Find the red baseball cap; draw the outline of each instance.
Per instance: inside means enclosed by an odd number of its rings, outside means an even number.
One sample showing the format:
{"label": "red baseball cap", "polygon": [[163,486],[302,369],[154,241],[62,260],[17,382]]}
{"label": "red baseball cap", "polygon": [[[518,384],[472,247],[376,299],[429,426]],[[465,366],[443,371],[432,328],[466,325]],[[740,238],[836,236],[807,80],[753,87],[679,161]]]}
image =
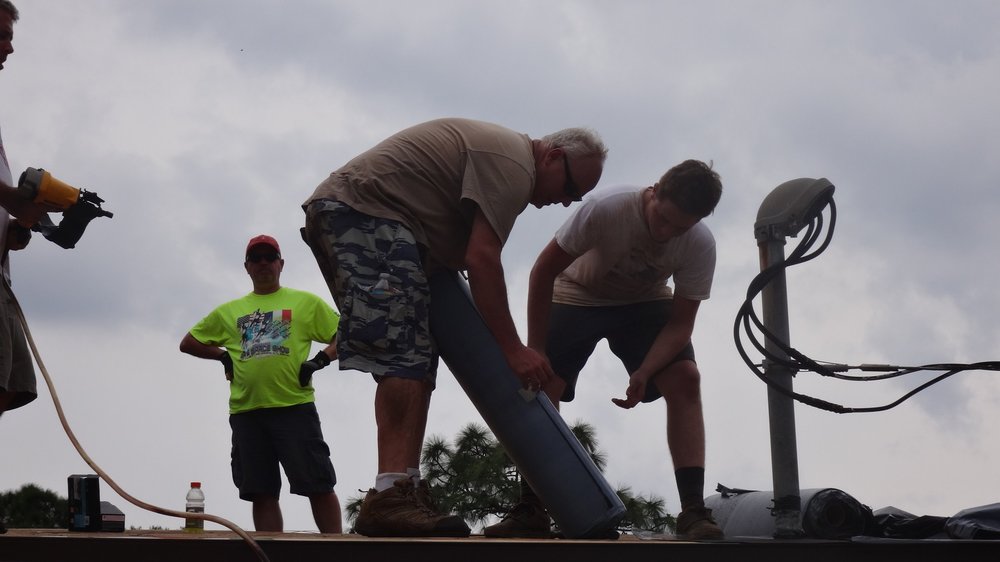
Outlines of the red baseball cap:
{"label": "red baseball cap", "polygon": [[249,254],[251,249],[256,246],[263,245],[272,247],[278,254],[280,258],[281,253],[280,248],[276,240],[272,236],[262,234],[252,238],[249,242],[246,248],[246,254]]}

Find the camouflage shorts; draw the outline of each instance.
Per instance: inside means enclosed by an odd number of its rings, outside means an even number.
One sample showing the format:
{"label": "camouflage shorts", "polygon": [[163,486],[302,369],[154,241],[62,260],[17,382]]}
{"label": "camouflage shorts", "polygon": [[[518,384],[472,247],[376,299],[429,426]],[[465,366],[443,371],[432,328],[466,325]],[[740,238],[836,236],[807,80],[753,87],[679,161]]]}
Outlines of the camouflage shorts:
{"label": "camouflage shorts", "polygon": [[[340,202],[320,199],[307,206],[305,236],[311,247],[341,315],[337,338],[340,369],[354,369],[371,373],[376,379],[386,376],[435,381],[438,358],[430,333],[428,316],[430,292],[418,245],[410,231],[399,222],[370,216],[359,212]],[[379,284],[380,280],[386,281],[384,290]]]}

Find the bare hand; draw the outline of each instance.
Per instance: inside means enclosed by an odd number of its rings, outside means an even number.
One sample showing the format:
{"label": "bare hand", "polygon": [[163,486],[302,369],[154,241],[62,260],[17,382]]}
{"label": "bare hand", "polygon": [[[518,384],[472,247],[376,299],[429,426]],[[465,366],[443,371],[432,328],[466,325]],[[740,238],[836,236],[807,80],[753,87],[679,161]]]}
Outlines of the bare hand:
{"label": "bare hand", "polygon": [[64,210],[47,203],[38,203],[20,198],[20,196],[16,196],[5,201],[4,207],[10,215],[17,218],[17,222],[26,227],[29,227],[39,222],[47,213],[54,212],[61,212]]}
{"label": "bare hand", "polygon": [[626,391],[626,399],[612,398],[612,402],[616,405],[624,409],[631,409],[640,402],[645,395],[646,383],[642,376],[637,373],[633,373],[629,381],[629,385]]}
{"label": "bare hand", "polygon": [[521,382],[522,386],[527,389],[537,391],[542,389],[555,375],[546,356],[527,346],[521,346],[518,350],[507,356],[508,364]]}

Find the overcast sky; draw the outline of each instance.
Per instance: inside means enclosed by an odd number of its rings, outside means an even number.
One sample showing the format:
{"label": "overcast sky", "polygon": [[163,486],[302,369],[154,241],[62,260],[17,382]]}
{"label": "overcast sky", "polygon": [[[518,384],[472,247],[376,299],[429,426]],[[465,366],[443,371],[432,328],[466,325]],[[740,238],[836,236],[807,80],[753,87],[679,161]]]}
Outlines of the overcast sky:
{"label": "overcast sky", "polygon": [[[241,256],[248,238],[264,231],[277,237],[285,253],[283,283],[330,298],[311,253],[297,236],[304,217],[299,205],[329,172],[396,130],[436,117],[463,116],[499,123],[536,138],[568,126],[593,127],[611,148],[601,185],[651,185],[667,168],[689,157],[713,162],[725,185],[721,204],[707,222],[720,249],[712,299],[702,304],[693,340],[702,372],[708,448],[706,496],[716,485],[771,490],[766,388],[738,358],[732,323],[759,264],[753,226],[761,200],[783,181],[825,176],[836,186],[837,228],[828,251],[788,273],[791,344],[811,357],[834,362],[916,364],[996,360],[1000,344],[996,217],[1000,215],[1000,5],[993,1],[591,1],[53,0],[21,0],[13,53],[0,74],[0,125],[14,177],[31,165],[100,195],[115,218],[94,220],[76,249],[64,250],[36,235],[29,248],[12,257],[14,289],[77,436],[95,461],[129,492],[150,503],[181,510],[189,481],[202,480],[209,511],[252,530],[250,504],[239,501],[229,470],[228,390],[219,365],[181,354],[176,347],[187,330],[216,305],[250,291]],[[941,515],[999,501],[1000,378],[993,372],[960,374],[886,413],[841,416],[797,405],[800,482],[803,488],[838,487],[875,509],[890,505],[918,514]],[[671,514],[680,510],[665,439],[663,402],[620,411],[609,399],[624,395],[628,375],[603,344],[582,374],[577,399],[562,409],[566,419],[592,422],[608,459],[609,483],[664,497]],[[342,504],[372,485],[376,467],[373,383],[367,374],[330,368],[316,375],[317,403],[335,465]],[[48,390],[40,389],[40,399],[0,420],[0,491],[32,482],[65,495],[67,475],[90,472],[60,428]],[[518,222],[503,255],[514,318],[525,337],[527,276],[534,259],[571,210],[528,208]],[[830,383],[803,372],[795,388],[852,407],[889,403],[924,379],[911,378],[888,383]],[[483,421],[444,368],[431,407],[428,434],[452,438],[464,424]],[[183,522],[137,509],[102,484],[102,497],[126,512],[126,525],[178,528]],[[286,530],[315,531],[307,499],[286,493],[282,497]]]}

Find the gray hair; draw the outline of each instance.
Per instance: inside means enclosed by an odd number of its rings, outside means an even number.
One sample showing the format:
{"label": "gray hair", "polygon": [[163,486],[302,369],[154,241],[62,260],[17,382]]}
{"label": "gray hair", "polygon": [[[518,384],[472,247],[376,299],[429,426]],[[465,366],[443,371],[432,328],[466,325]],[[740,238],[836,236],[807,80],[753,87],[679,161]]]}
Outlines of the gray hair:
{"label": "gray hair", "polygon": [[550,148],[561,148],[567,155],[575,158],[595,156],[599,157],[602,163],[606,160],[608,150],[596,131],[584,128],[567,128],[545,136],[541,140]]}
{"label": "gray hair", "polygon": [[18,10],[10,0],[0,0],[0,10],[8,12],[11,16],[12,21],[16,22],[19,18],[19,14]]}

